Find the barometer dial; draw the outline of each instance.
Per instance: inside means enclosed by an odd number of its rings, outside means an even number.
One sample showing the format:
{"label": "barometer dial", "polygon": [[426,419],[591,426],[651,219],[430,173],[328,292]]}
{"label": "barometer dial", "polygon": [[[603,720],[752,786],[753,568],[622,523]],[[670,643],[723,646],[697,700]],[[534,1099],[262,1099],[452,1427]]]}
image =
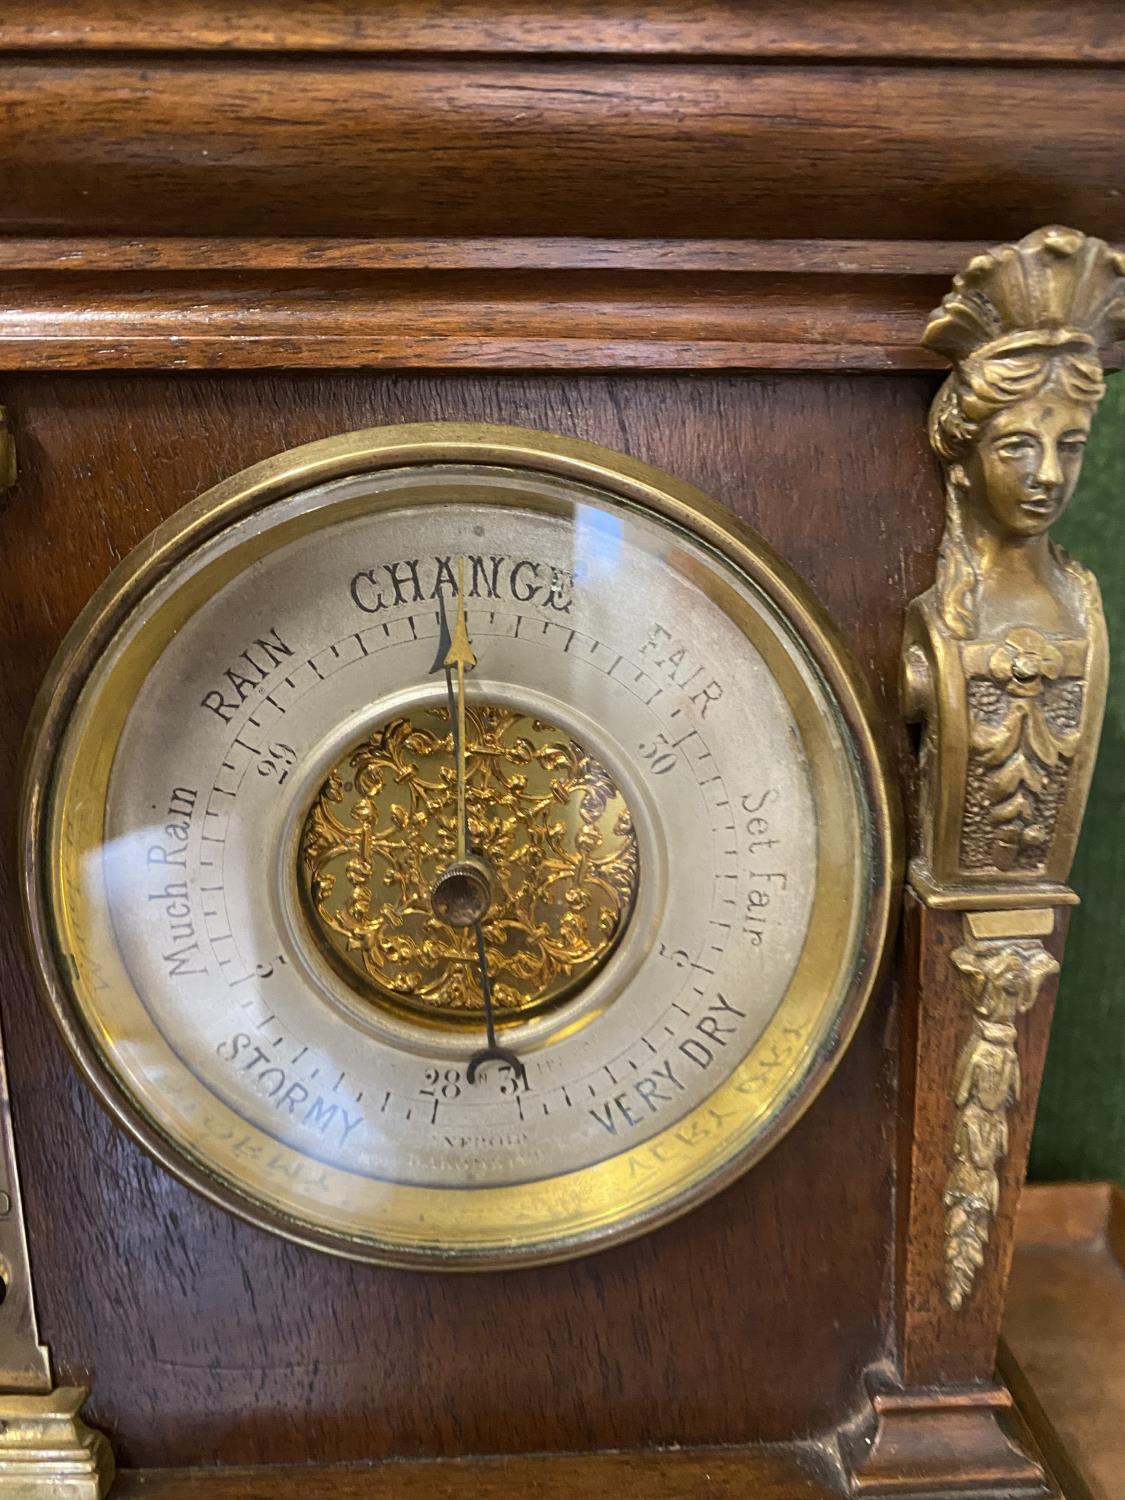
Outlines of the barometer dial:
{"label": "barometer dial", "polygon": [[887,929],[898,853],[885,772],[861,687],[818,608],[757,539],[709,502],[666,476],[601,449],[515,429],[432,426],[351,434],[285,454],[224,484],[168,523],[111,578],[69,635],[37,708],[25,801],[26,893],[35,949],[49,1001],[86,1075],[119,1118],[169,1167],[215,1200],[291,1237],[348,1254],[401,1264],[469,1266],[564,1257],[637,1232],[688,1208],[759,1157],[811,1100],[852,1031],[872,985]]}

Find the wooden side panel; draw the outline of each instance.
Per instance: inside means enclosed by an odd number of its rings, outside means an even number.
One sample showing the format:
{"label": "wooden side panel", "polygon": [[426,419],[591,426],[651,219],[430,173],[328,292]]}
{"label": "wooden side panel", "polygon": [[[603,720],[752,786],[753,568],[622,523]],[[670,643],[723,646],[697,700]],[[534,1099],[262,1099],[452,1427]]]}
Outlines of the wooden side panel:
{"label": "wooden side panel", "polygon": [[228,62],[211,55],[75,58],[9,60],[0,79],[0,159],[6,168],[0,227],[5,233],[189,235],[595,235],[799,238],[1015,239],[1037,224],[1062,220],[1108,239],[1125,237],[1118,142],[1125,131],[1125,93],[1113,68],[1075,68],[1065,76],[1040,68],[765,65],[501,60],[240,59]]}
{"label": "wooden side panel", "polygon": [[0,517],[0,651],[7,666],[0,687],[0,817],[6,830],[2,993],[42,1331],[61,1374],[93,1379],[91,1417],[114,1439],[122,1465],[279,1462],[771,1439],[812,1433],[847,1415],[861,1398],[861,1369],[888,1352],[891,1282],[894,1061],[887,990],[878,996],[828,1088],[800,1124],[761,1165],[707,1207],[635,1244],[556,1268],[464,1279],[382,1271],[296,1249],[210,1209],[158,1170],[109,1123],[83,1089],[33,994],[18,939],[10,853],[17,743],[37,685],[65,629],[103,576],[156,522],[221,477],[287,446],[375,422],[445,418],[508,421],[584,436],[670,468],[744,514],[815,586],[891,706],[904,602],[931,576],[941,504],[923,435],[932,377],[430,377],[196,375],[8,376],[2,388],[19,440],[23,475]]}

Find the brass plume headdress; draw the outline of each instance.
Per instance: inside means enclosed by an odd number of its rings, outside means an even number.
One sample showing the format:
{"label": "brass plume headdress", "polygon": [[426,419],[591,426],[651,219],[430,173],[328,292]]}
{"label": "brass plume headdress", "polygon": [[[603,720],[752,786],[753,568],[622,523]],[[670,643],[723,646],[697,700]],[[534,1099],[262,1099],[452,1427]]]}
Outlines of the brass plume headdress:
{"label": "brass plume headdress", "polygon": [[973,441],[980,422],[990,411],[1028,395],[1058,357],[1069,364],[1068,380],[1094,406],[1105,390],[1098,350],[1125,334],[1125,256],[1111,250],[1103,241],[1070,229],[1053,226],[1036,231],[1015,244],[1002,245],[974,258],[929,320],[922,341],[947,357],[954,367],[935,397],[929,420],[930,441],[944,468],[947,514],[936,583],[938,606],[947,629],[957,638],[968,638],[975,629],[976,560],[965,542],[961,513],[962,452]]}
{"label": "brass plume headdress", "polygon": [[1125,336],[1125,255],[1110,249],[1104,241],[1067,228],[1050,225],[1029,235],[1017,243],[998,246],[972,260],[966,270],[954,278],[953,289],[931,315],[922,340],[926,346],[946,356],[955,366],[970,357],[994,359],[1036,352],[1093,351]]}

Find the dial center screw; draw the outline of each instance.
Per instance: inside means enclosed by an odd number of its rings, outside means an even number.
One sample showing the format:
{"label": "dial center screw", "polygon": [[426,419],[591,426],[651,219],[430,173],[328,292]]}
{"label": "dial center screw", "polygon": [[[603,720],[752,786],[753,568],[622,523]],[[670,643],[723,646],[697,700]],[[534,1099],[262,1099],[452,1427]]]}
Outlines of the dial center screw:
{"label": "dial center screw", "polygon": [[468,928],[483,920],[491,905],[495,875],[486,861],[473,853],[451,863],[438,877],[431,893],[432,909],[439,920],[454,928]]}

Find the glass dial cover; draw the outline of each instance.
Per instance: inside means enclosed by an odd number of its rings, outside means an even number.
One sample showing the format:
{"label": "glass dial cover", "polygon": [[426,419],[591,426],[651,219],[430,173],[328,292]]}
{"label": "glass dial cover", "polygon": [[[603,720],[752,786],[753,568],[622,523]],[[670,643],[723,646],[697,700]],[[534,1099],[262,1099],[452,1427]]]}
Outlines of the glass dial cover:
{"label": "glass dial cover", "polygon": [[[468,1268],[566,1257],[648,1229],[699,1202],[761,1156],[812,1100],[853,1030],[876,977],[892,905],[899,846],[886,766],[863,684],[817,604],[750,530],[687,486],[620,455],[539,432],[442,424],[348,434],[284,454],[228,481],[171,519],[107,581],[66,640],[35,710],[24,799],[25,895],[41,984],[81,1067],[103,1100],[151,1152],[200,1191],[260,1224],[320,1248],[388,1263]],[[467,857],[478,862],[486,907],[477,927],[444,921],[434,886],[456,861],[462,792]],[[462,607],[475,665],[463,675],[464,782],[459,788],[453,676],[444,663],[451,621]],[[469,1068],[484,1041],[486,984],[500,1057]]]}

